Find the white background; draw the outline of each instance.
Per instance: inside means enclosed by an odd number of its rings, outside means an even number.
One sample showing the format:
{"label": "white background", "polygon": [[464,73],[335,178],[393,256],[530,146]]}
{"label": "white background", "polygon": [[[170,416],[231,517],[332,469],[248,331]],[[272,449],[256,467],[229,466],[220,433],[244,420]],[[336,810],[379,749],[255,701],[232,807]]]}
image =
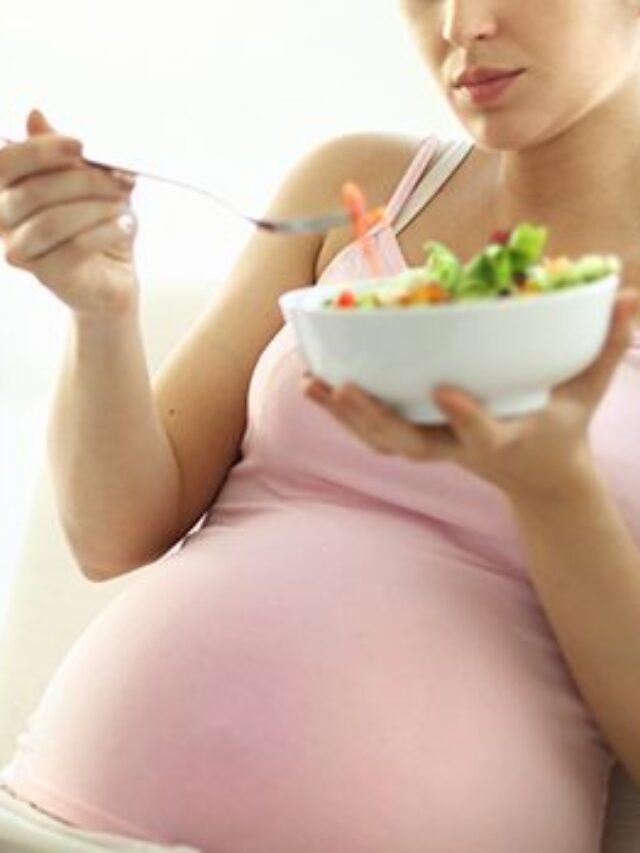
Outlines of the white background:
{"label": "white background", "polygon": [[[0,31],[0,135],[23,139],[26,115],[33,106],[43,110],[55,128],[85,141],[85,155],[203,183],[251,212],[261,213],[287,170],[309,148],[330,136],[357,130],[396,131],[400,133],[458,135],[462,132],[424,67],[397,0],[250,0],[235,3],[198,0],[165,3],[158,0],[9,0],[3,4]],[[19,549],[25,516],[38,467],[44,464],[44,438],[48,404],[58,370],[67,321],[67,309],[34,278],[7,265],[2,252],[0,263],[0,620]],[[153,287],[154,281],[188,277],[211,280],[213,286],[224,278],[249,233],[246,226],[194,195],[141,181],[133,197],[140,224],[136,253],[143,287]]]}

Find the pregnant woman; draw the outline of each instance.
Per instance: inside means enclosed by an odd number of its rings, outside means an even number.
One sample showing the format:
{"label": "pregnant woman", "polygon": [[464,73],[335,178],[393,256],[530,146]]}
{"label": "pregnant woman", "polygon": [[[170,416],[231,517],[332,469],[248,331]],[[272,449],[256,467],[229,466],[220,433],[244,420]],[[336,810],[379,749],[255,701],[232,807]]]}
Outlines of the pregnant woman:
{"label": "pregnant woman", "polygon": [[[640,783],[640,336],[637,292],[640,281],[640,7],[630,0],[442,0],[404,0],[404,11],[429,67],[470,135],[469,143],[363,133],[331,139],[307,155],[288,175],[267,212],[275,218],[337,208],[345,181],[360,183],[370,199],[389,200],[388,219],[371,229],[388,274],[423,262],[426,239],[442,241],[464,258],[479,250],[493,231],[527,220],[550,226],[550,254],[617,253],[624,263],[623,282],[602,354],[584,373],[555,390],[545,411],[499,422],[463,389],[443,389],[436,398],[450,420],[445,427],[420,427],[404,421],[377,401],[309,378],[276,304],[279,294],[305,283],[350,280],[367,275],[366,262],[348,229],[296,238],[255,233],[211,305],[153,378],[148,376],[139,323],[140,287],[132,259],[135,230],[128,182],[82,161],[82,147],[32,112],[25,140],[0,151],[0,221],[8,262],[27,270],[71,309],[68,347],[51,414],[48,445],[60,516],[80,569],[95,583],[157,563],[107,607],[76,643],[56,672],[3,774],[5,799],[47,815],[71,831],[98,832],[148,842],[151,850],[178,844],[216,853],[598,853],[610,771],[616,756]],[[163,558],[190,531],[180,550]]]}

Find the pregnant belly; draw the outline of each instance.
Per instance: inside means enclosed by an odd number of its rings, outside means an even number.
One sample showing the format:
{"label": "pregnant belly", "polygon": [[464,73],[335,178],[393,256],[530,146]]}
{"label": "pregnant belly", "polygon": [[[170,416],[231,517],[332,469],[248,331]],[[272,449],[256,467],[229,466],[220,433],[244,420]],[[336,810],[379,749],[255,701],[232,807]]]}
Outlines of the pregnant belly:
{"label": "pregnant belly", "polygon": [[421,533],[420,543],[388,524],[383,540],[371,535],[343,538],[338,527],[300,518],[284,532],[267,515],[256,519],[250,531],[209,527],[131,586],[102,613],[71,650],[49,686],[13,766],[15,791],[79,826],[195,845],[207,853],[488,853],[597,853],[611,757],[578,696],[527,583],[484,570],[437,536]]}

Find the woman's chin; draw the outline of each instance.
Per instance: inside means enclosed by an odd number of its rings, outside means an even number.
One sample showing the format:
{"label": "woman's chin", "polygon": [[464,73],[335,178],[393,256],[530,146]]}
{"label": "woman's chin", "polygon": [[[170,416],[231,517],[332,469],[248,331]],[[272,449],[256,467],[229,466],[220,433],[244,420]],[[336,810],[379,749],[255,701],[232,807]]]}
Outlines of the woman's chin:
{"label": "woman's chin", "polygon": [[[460,119],[463,125],[472,138],[479,149],[489,152],[518,151],[535,147],[548,138],[546,134],[541,133],[540,124],[533,128],[527,128],[526,124],[511,117],[492,115],[487,114],[486,116],[476,117],[461,116]],[[553,132],[547,135],[552,136]]]}

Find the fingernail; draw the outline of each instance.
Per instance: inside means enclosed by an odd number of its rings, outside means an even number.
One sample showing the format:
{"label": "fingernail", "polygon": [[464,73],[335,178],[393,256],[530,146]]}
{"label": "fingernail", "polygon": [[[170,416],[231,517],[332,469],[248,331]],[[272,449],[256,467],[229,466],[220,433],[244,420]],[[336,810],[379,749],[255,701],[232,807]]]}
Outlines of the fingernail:
{"label": "fingernail", "polygon": [[123,233],[127,235],[131,235],[135,229],[135,219],[133,215],[129,213],[126,213],[119,216],[117,220],[117,226]]}
{"label": "fingernail", "polygon": [[316,377],[314,379],[311,387],[317,390],[324,395],[330,394],[332,390],[331,386]]}
{"label": "fingernail", "polygon": [[132,188],[136,183],[136,177],[130,173],[124,171],[118,170],[112,170],[111,174],[114,179],[123,186],[128,188]]}
{"label": "fingernail", "polygon": [[354,397],[362,400],[367,399],[366,394],[361,390],[359,386],[355,385],[350,382],[346,382],[343,386],[345,393]]}
{"label": "fingernail", "polygon": [[330,392],[327,386],[323,385],[323,383],[316,381],[312,381],[311,383],[307,383],[304,387],[305,394],[313,399],[317,401],[324,401],[328,400],[330,396]]}
{"label": "fingernail", "polygon": [[73,139],[64,140],[61,144],[61,151],[66,154],[76,155],[80,155],[82,152],[83,146],[81,141]]}

